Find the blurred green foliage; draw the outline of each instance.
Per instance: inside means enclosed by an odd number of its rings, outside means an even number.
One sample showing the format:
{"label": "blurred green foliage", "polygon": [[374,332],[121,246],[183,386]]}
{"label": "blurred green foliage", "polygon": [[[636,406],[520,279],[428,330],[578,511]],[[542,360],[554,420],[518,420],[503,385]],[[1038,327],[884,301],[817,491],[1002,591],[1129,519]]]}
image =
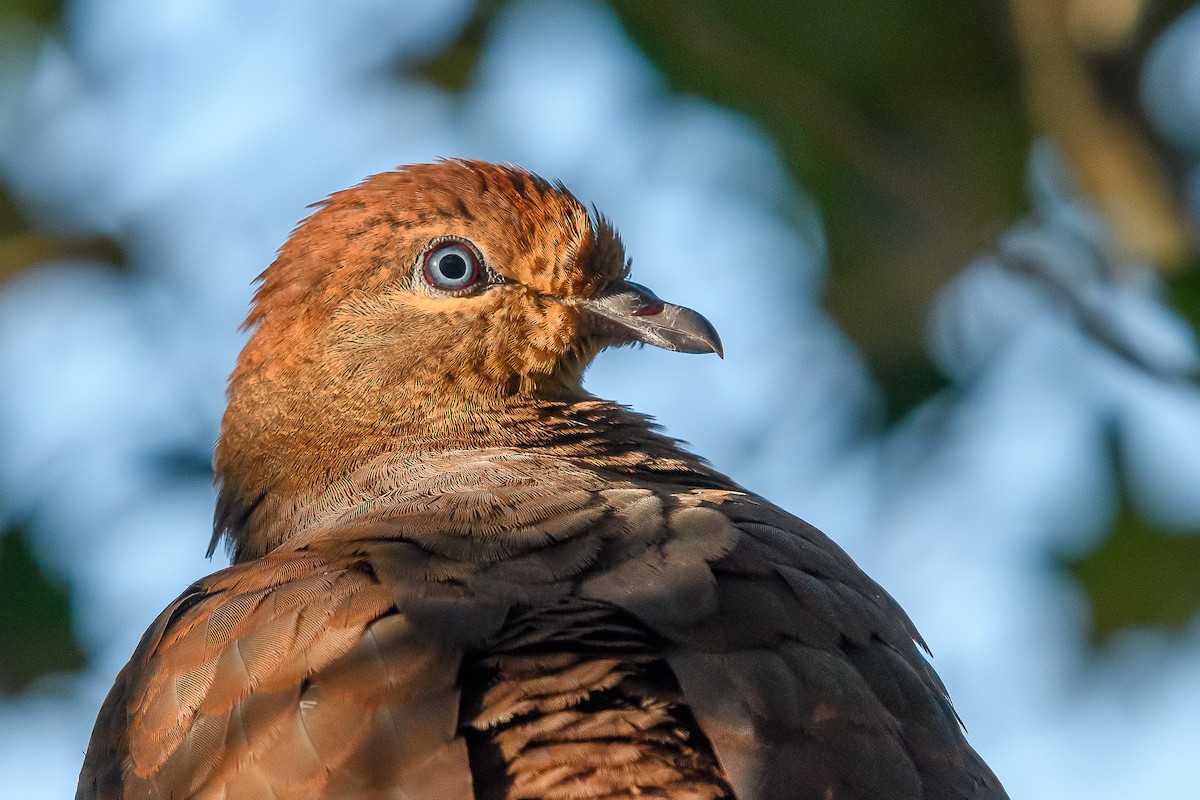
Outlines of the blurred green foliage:
{"label": "blurred green foliage", "polygon": [[21,691],[40,676],[51,673],[78,670],[84,666],[84,657],[71,628],[68,589],[62,581],[45,571],[34,558],[28,543],[28,534],[18,527],[0,533],[0,695]]}
{"label": "blurred green foliage", "polygon": [[453,41],[439,53],[424,63],[415,65],[406,64],[401,68],[413,71],[441,88],[457,93],[466,89],[474,75],[476,67],[492,22],[504,3],[493,0],[484,0],[477,4],[474,12],[468,22]]}
{"label": "blurred green foliage", "polygon": [[24,19],[40,28],[47,28],[59,22],[62,12],[63,0],[0,0],[0,17],[5,16]]}
{"label": "blurred green foliage", "polygon": [[1200,532],[1169,532],[1151,523],[1128,502],[1123,502],[1109,534],[1096,549],[1082,557],[1065,560],[1062,565],[1084,591],[1089,601],[1091,625],[1089,635],[1094,643],[1102,644],[1121,631],[1132,628],[1155,628],[1171,632],[1180,632],[1189,626],[1200,607],[1200,536]]}
{"label": "blurred green foliage", "polygon": [[31,226],[10,193],[0,184],[0,283],[25,270],[54,259],[86,259],[119,268],[126,265],[125,255],[119,243],[107,237],[80,237],[63,235]]}
{"label": "blurred green foliage", "polygon": [[1168,290],[1167,299],[1172,308],[1179,312],[1190,324],[1195,331],[1200,332],[1200,262],[1193,262],[1187,269],[1169,277],[1167,286]]}
{"label": "blurred green foliage", "polygon": [[1153,510],[1141,508],[1120,484],[1122,466],[1118,436],[1114,431],[1112,450],[1118,481],[1116,514],[1107,535],[1090,552],[1056,557],[1057,565],[1074,579],[1089,599],[1090,613],[1089,637],[1094,644],[1101,645],[1122,631],[1132,628],[1151,628],[1176,633],[1188,629],[1200,607],[1200,531],[1169,530],[1151,520]]}

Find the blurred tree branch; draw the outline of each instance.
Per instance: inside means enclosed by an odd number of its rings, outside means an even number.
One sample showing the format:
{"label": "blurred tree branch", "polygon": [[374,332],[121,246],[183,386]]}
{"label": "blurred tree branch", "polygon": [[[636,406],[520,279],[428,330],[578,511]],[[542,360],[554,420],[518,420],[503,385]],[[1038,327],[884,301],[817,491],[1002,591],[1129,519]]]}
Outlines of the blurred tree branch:
{"label": "blurred tree branch", "polygon": [[[1151,143],[1142,135],[1135,121],[1118,109],[1105,103],[1080,42],[1109,47],[1121,44],[1137,24],[1142,3],[1131,0],[1090,0],[1086,3],[1063,0],[1011,0],[1013,28],[1024,65],[1027,102],[1035,125],[1059,141],[1081,182],[1113,229],[1115,244],[1125,260],[1176,270],[1186,262],[1191,250],[1189,227]],[[1107,20],[1105,27],[1092,24],[1098,20]],[[1079,8],[1092,8],[1087,15]]]}

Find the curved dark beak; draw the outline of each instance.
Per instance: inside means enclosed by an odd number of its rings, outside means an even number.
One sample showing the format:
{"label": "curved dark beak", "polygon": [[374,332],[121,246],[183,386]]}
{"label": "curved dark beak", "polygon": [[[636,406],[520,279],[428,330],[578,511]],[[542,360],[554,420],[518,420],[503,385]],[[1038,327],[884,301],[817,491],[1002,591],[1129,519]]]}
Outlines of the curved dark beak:
{"label": "curved dark beak", "polygon": [[616,343],[640,342],[669,350],[687,353],[714,353],[723,358],[723,348],[717,331],[706,318],[691,309],[663,301],[647,288],[633,282],[619,282],[597,296],[578,302],[592,320],[593,332]]}

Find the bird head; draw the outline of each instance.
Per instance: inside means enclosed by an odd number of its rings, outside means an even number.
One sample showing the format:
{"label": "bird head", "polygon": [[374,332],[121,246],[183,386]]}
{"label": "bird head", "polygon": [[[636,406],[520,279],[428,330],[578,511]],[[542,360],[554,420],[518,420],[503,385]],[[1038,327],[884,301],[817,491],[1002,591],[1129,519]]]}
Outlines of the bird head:
{"label": "bird head", "polygon": [[689,309],[662,301],[649,290],[628,280],[629,267],[620,238],[605,218],[592,214],[564,187],[514,166],[452,160],[384,172],[327,199],[296,229],[262,277],[246,324],[253,332],[230,379],[229,402],[215,459],[224,502],[242,510],[272,494],[313,491],[383,451],[457,449],[519,442],[519,427],[539,424],[529,409],[587,399],[580,382],[586,365],[604,347],[643,343],[684,352],[722,352],[718,334],[704,317]]}

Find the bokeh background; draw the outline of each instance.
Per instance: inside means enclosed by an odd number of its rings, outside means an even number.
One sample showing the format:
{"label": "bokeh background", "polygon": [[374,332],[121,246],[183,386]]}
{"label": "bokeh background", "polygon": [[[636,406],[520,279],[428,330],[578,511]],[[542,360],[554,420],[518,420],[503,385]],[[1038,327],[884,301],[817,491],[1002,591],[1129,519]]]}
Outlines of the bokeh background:
{"label": "bokeh background", "polygon": [[727,360],[627,350],[604,355],[588,375],[591,390],[647,411],[737,479],[827,530],[903,603],[921,628],[975,744],[1017,798],[1191,798],[1200,787],[1200,397],[1196,333],[1200,320],[1200,9],[1176,0],[660,0],[656,2],[407,0],[0,0],[0,797],[30,799],[70,797],[94,715],[113,677],[152,617],[192,580],[225,564],[204,558],[213,501],[209,461],[252,282],[311,202],[374,171],[448,155],[514,161],[565,183],[616,220],[634,260],[635,278],[712,318],[726,341]]}

